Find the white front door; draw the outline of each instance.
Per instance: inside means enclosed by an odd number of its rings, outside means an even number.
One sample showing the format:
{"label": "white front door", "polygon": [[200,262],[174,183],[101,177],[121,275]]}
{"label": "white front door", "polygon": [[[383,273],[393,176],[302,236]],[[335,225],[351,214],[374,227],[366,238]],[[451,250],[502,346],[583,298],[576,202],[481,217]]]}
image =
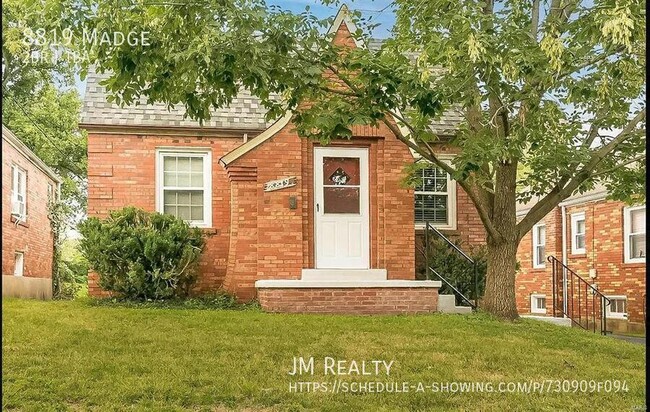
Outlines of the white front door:
{"label": "white front door", "polygon": [[338,148],[318,147],[314,151],[315,205],[315,244],[316,268],[343,269],[369,269],[369,237],[368,150],[364,148]]}

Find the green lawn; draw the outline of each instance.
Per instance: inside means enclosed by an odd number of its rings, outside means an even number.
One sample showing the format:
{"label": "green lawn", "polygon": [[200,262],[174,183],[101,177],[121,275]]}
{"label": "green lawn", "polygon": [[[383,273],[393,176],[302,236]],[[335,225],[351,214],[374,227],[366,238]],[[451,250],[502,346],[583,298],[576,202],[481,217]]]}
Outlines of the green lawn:
{"label": "green lawn", "polygon": [[[47,411],[52,410],[265,410],[358,410],[381,411],[445,410],[628,410],[645,404],[645,347],[581,331],[529,320],[512,323],[496,321],[485,315],[378,316],[374,317],[265,314],[256,310],[236,311],[141,309],[90,306],[86,299],[69,302],[3,300],[3,369],[3,410]],[[412,389],[407,393],[291,393],[288,386],[299,381],[334,382],[335,376],[324,376],[322,359],[327,356],[341,359],[394,361],[390,376],[340,376],[344,383],[377,381],[430,385],[434,382],[491,382],[496,389],[499,382],[527,382],[533,380],[625,380],[628,392],[572,393],[444,393]],[[290,377],[294,356],[315,357],[315,376]]]}

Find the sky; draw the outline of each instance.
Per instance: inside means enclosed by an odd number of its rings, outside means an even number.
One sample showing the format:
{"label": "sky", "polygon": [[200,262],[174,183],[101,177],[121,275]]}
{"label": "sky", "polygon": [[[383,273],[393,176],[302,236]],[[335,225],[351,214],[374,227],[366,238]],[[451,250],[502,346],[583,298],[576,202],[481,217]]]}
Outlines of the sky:
{"label": "sky", "polygon": [[[284,9],[298,13],[304,11],[305,7],[309,6],[310,10],[316,17],[321,18],[334,17],[343,3],[350,9],[360,11],[363,17],[367,19],[371,17],[374,24],[380,24],[370,35],[375,38],[386,38],[390,36],[390,30],[394,24],[395,18],[393,10],[391,6],[392,0],[361,0],[341,2],[328,5],[323,5],[319,0],[269,0],[268,4],[280,6]],[[85,81],[82,81],[77,75],[75,85],[82,99],[84,98],[85,92]]]}

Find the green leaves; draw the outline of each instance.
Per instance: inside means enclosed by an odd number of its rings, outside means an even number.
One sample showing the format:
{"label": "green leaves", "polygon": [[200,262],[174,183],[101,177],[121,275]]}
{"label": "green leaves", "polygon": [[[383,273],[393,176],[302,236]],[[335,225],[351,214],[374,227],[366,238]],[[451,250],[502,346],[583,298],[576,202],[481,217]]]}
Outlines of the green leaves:
{"label": "green leaves", "polygon": [[204,238],[200,229],[190,227],[184,222],[172,216],[146,212],[132,207],[128,207],[121,210],[112,212],[107,219],[90,218],[79,225],[79,230],[83,237],[80,243],[80,249],[94,271],[98,273],[100,286],[106,290],[115,292],[124,297],[134,299],[162,299],[186,295],[197,278],[198,270],[198,261],[204,245]]}
{"label": "green leaves", "polygon": [[[114,72],[107,86],[121,104],[145,97],[148,101],[184,105],[189,117],[201,120],[209,118],[212,108],[227,106],[242,88],[260,97],[269,121],[292,109],[297,132],[304,137],[326,143],[338,138],[350,138],[353,125],[375,125],[401,112],[405,117],[397,121],[408,129],[416,150],[424,157],[430,156],[428,145],[441,139],[430,128],[445,112],[457,121],[440,128],[457,129],[452,143],[458,147],[455,176],[466,191],[477,190],[488,208],[493,192],[515,190],[509,182],[498,181],[496,171],[504,164],[524,164],[525,173],[518,175],[518,200],[524,201],[535,195],[544,195],[573,179],[596,155],[601,139],[591,140],[585,132],[592,124],[603,129],[622,130],[632,116],[645,106],[645,10],[639,0],[566,3],[566,7],[546,11],[533,9],[536,3],[523,0],[455,3],[444,0],[397,0],[394,36],[375,50],[341,48],[323,33],[333,19],[318,19],[308,10],[295,14],[257,0],[238,2],[209,0],[200,4],[185,2],[158,4],[141,3],[126,9],[110,2],[101,2],[87,25],[105,31],[150,31],[151,45],[143,47],[96,46],[92,55],[99,69]],[[611,181],[613,174],[604,172],[644,153],[645,135],[637,133],[612,151],[611,159],[593,163],[587,175],[592,181]],[[352,14],[358,28],[367,23]],[[635,178],[624,178],[625,184],[636,182]],[[643,130],[645,121],[634,126]]]}

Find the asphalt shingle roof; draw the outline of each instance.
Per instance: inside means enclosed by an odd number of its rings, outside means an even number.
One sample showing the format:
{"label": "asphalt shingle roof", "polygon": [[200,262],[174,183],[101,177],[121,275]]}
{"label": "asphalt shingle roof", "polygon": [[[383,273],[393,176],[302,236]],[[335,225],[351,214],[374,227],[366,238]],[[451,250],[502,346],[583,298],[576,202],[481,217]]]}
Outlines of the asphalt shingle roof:
{"label": "asphalt shingle roof", "polygon": [[[140,100],[140,104],[121,107],[114,103],[106,102],[107,93],[104,87],[99,84],[101,80],[107,78],[109,74],[100,74],[89,70],[86,82],[86,90],[81,115],[81,123],[96,125],[145,126],[170,127],[198,127],[200,122],[184,117],[185,109],[181,104],[170,110],[162,103],[147,104],[144,98]],[[257,98],[246,91],[242,91],[233,101],[230,106],[212,111],[210,120],[205,121],[203,127],[227,129],[262,130],[267,128],[272,122],[266,122],[264,118],[266,111]]]}
{"label": "asphalt shingle roof", "polygon": [[[179,105],[169,111],[164,103],[147,104],[145,99],[141,99],[140,104],[121,107],[114,103],[106,102],[107,93],[104,87],[99,84],[101,80],[107,78],[109,74],[99,74],[90,69],[86,81],[86,88],[80,122],[87,125],[175,127],[199,127],[199,122],[189,118],[184,118],[185,110],[183,106]],[[204,127],[220,129],[251,130],[264,130],[274,122],[266,122],[264,118],[266,111],[257,98],[243,89],[230,106],[212,111],[211,119],[204,122]],[[451,135],[464,118],[460,110],[451,110],[442,114],[431,126],[432,131],[440,135]],[[368,45],[369,49],[375,50],[381,47],[382,40],[372,39]]]}

